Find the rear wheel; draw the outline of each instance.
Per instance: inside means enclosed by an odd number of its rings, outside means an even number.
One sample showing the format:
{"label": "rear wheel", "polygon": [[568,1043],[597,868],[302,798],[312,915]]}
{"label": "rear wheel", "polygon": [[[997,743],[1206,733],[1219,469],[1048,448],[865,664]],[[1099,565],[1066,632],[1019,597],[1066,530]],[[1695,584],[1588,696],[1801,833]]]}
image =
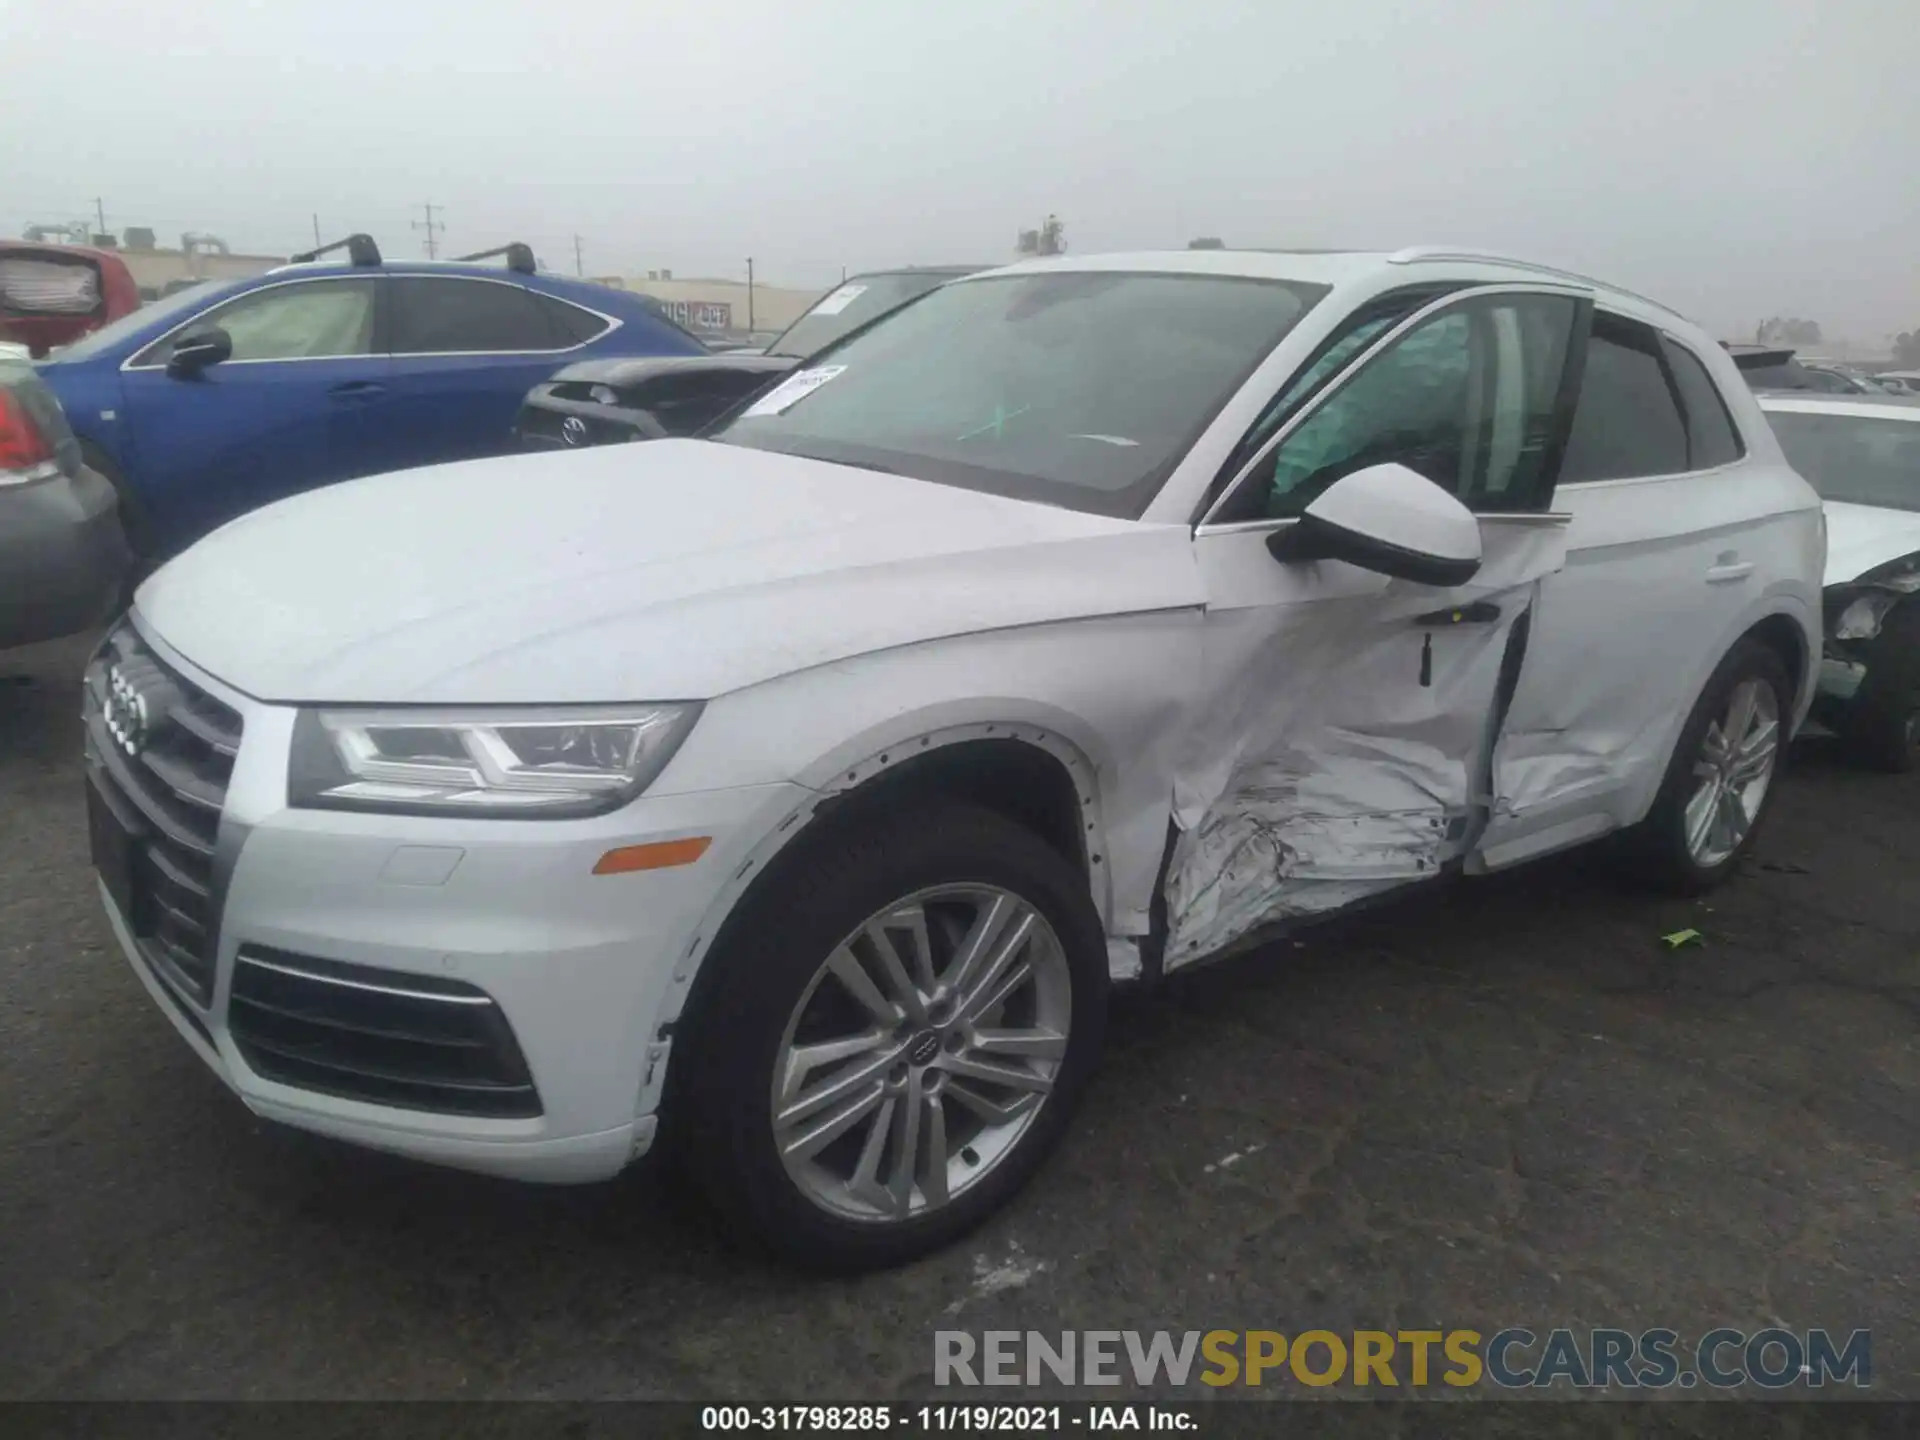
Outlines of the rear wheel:
{"label": "rear wheel", "polygon": [[1752,840],[1774,792],[1793,696],[1786,668],[1773,650],[1751,637],[1735,646],[1711,677],[1684,727],[1660,791],[1647,818],[1628,835],[1629,851],[1642,878],[1662,889],[1695,894],[1723,881]]}
{"label": "rear wheel", "polygon": [[717,1207],[740,1229],[793,1262],[817,1268],[861,1269],[903,1262],[958,1237],[1001,1207],[1035,1171],[1060,1135],[1095,1063],[1104,1029],[1105,946],[1082,873],[1036,835],[993,812],[936,800],[864,829],[844,842],[819,843],[754,900],[737,933],[723,935],[688,1034],[675,1042],[677,1145]]}
{"label": "rear wheel", "polygon": [[1868,654],[1866,676],[1850,705],[1841,729],[1850,753],[1872,768],[1895,773],[1911,772],[1920,761],[1920,606],[1910,599],[1895,605],[1886,615]]}

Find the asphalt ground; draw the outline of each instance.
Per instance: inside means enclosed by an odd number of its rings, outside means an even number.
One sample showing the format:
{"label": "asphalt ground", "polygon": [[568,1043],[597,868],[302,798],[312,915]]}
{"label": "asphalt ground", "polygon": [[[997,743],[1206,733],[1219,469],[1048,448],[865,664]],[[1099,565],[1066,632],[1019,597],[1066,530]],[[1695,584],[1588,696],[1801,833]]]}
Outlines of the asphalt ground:
{"label": "asphalt ground", "polygon": [[[935,1331],[1505,1328],[1871,1329],[1874,1396],[1920,1398],[1920,780],[1860,773],[1817,741],[1796,746],[1771,820],[1743,874],[1705,901],[1653,900],[1624,889],[1593,857],[1571,856],[1316,930],[1120,1007],[1103,1071],[1063,1150],[1007,1212],[960,1246],[900,1271],[838,1282],[783,1273],[728,1248],[703,1214],[649,1167],[586,1189],[525,1188],[361,1152],[258,1122],[203,1068],[160,1016],[112,944],[88,865],[80,789],[76,640],[1,658],[0,740],[0,1398],[903,1398],[931,1394]],[[1658,938],[1686,927],[1704,942],[1668,952]]]}

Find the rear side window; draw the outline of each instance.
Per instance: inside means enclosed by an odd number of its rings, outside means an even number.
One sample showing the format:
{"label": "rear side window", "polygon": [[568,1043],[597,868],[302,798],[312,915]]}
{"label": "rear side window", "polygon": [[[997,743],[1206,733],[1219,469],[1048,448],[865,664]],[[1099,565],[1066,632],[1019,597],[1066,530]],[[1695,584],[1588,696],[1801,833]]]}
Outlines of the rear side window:
{"label": "rear side window", "polygon": [[392,282],[392,354],[412,354],[550,351],[560,348],[538,297],[517,285],[484,280],[396,277]]}
{"label": "rear side window", "polygon": [[558,348],[565,348],[588,343],[605,333],[611,323],[599,314],[551,296],[535,295],[536,303],[546,315]]}
{"label": "rear side window", "polygon": [[1561,483],[1685,473],[1689,468],[1687,431],[1676,396],[1669,385],[1657,335],[1650,327],[1596,311],[1585,362],[1584,377],[1560,474]]}
{"label": "rear side window", "polygon": [[1696,471],[1734,462],[1744,453],[1723,398],[1700,360],[1690,351],[1673,340],[1663,337],[1666,356],[1684,409],[1690,450],[1689,468]]}

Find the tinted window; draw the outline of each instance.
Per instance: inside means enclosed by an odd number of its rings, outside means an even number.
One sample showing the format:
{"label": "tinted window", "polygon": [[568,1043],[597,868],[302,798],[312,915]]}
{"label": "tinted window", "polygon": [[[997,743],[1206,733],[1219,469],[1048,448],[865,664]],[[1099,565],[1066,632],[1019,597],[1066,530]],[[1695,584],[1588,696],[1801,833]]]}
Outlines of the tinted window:
{"label": "tinted window", "polygon": [[1683,346],[1663,338],[1666,354],[1684,409],[1690,448],[1689,469],[1699,470],[1729,463],[1739,458],[1743,451],[1724,401],[1701,361]]}
{"label": "tinted window", "polygon": [[1822,413],[1795,413],[1769,411],[1768,418],[1790,463],[1825,499],[1920,512],[1920,422]]}
{"label": "tinted window", "polygon": [[1224,277],[1060,270],[954,283],[888,315],[754,402],[716,435],[725,441],[826,459],[1108,515],[1137,516],[1223,404],[1321,294],[1325,287]]}
{"label": "tinted window", "polygon": [[1585,364],[1584,377],[1560,477],[1563,483],[1683,473],[1689,468],[1687,434],[1676,399],[1668,384],[1654,332],[1647,326],[1596,313]]}
{"label": "tinted window", "polygon": [[1370,361],[1330,396],[1284,440],[1217,519],[1230,520],[1294,517],[1339,478],[1372,465],[1395,462],[1412,469],[1481,510],[1542,508],[1550,495],[1546,467],[1553,437],[1555,408],[1577,305],[1570,299],[1526,296],[1464,302],[1424,321]]}
{"label": "tinted window", "polygon": [[227,331],[232,341],[232,361],[297,359],[367,355],[371,350],[374,324],[376,281],[344,278],[277,285],[250,292],[202,315],[171,337],[142,353],[137,364],[163,364],[175,340],[216,326]]}
{"label": "tinted window", "polygon": [[564,348],[587,343],[606,332],[610,322],[594,312],[553,297],[535,295],[536,303],[547,316],[558,347]]}
{"label": "tinted window", "polygon": [[448,278],[398,278],[394,279],[391,352],[400,354],[544,351],[560,348],[535,296],[515,284]]}

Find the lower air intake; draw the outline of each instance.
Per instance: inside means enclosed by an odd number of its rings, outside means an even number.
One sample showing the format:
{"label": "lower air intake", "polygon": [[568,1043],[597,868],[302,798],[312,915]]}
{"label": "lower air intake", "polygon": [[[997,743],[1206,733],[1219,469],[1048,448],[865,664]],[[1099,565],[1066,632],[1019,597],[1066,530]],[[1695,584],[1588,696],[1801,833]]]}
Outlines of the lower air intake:
{"label": "lower air intake", "polygon": [[493,1117],[534,1117],[542,1108],[521,1050],[503,1013],[489,995],[464,982],[354,965],[249,946],[237,955],[227,1016],[228,1029],[249,1066],[266,1080],[346,1098],[418,1111]]}

